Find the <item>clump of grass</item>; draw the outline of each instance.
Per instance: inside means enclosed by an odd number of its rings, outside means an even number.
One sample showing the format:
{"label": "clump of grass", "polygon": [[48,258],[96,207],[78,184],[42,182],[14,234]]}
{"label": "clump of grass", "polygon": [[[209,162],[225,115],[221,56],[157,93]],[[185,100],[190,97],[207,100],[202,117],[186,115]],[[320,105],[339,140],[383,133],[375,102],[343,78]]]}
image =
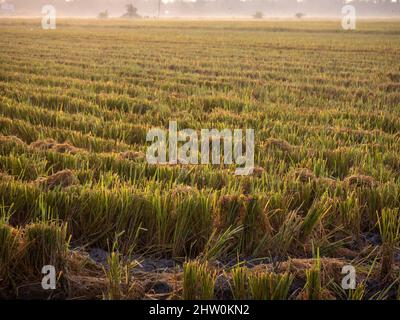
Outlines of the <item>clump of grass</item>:
{"label": "clump of grass", "polygon": [[324,152],[324,158],[326,158],[327,167],[331,170],[331,174],[335,177],[343,179],[348,173],[350,169],[353,165],[356,157],[355,151],[350,149],[346,147],[340,147],[334,150],[329,150]]}
{"label": "clump of grass", "polygon": [[283,274],[277,274],[270,272],[266,272],[264,273],[260,273],[250,274],[248,279],[251,297],[256,300],[284,300],[288,299],[288,294],[294,278],[291,274],[287,273]]}
{"label": "clump of grass", "polygon": [[106,298],[110,300],[116,300],[121,298],[122,294],[121,283],[122,283],[123,271],[121,267],[120,255],[118,252],[112,251],[107,258],[108,269],[105,273],[108,281],[108,290]]}
{"label": "clump of grass", "polygon": [[[267,244],[271,253],[283,255],[287,253],[293,246],[294,248],[295,241],[299,236],[303,221],[296,211],[288,211],[281,215],[284,219],[280,224],[278,230],[274,233],[269,245]],[[264,238],[268,241],[268,236]]]}
{"label": "clump of grass", "polygon": [[216,277],[216,273],[214,272],[210,272],[210,271],[207,266],[207,262],[200,267],[199,272],[199,282],[201,287],[200,290],[200,299],[203,300],[210,300],[214,298],[214,294]]}
{"label": "clump of grass", "polygon": [[219,209],[217,215],[217,224],[220,229],[226,229],[233,225],[237,225],[239,222],[241,213],[243,210],[243,206],[242,199],[237,195],[223,195],[219,200]]}
{"label": "clump of grass", "polygon": [[229,253],[237,251],[237,245],[235,241],[235,237],[243,230],[242,226],[236,227],[231,226],[220,234],[215,228],[206,244],[201,256],[205,261],[209,261],[214,260],[220,257],[228,255]]}
{"label": "clump of grass", "polygon": [[243,231],[240,237],[240,243],[241,251],[246,254],[253,254],[259,245],[261,240],[263,239],[268,232],[268,225],[267,218],[263,211],[257,198],[250,196],[244,196],[244,210],[243,215],[241,218],[241,222],[243,226]]}
{"label": "clump of grass", "polygon": [[197,297],[197,289],[198,285],[197,280],[198,263],[194,262],[188,262],[184,264],[183,275],[183,299],[186,300],[195,300]]}
{"label": "clump of grass", "polygon": [[391,279],[393,267],[394,255],[395,248],[400,239],[400,217],[398,209],[389,209],[387,208],[382,210],[381,216],[378,219],[378,226],[382,241],[382,255],[380,277],[381,281],[387,282]]}
{"label": "clump of grass", "polygon": [[315,263],[311,269],[307,270],[306,271],[306,283],[305,287],[306,291],[306,298],[309,300],[319,300],[322,298],[321,279],[321,269],[319,253],[319,249],[317,249],[317,253],[315,261]]}
{"label": "clump of grass", "polygon": [[66,232],[67,228],[66,224],[60,225],[54,222],[40,222],[29,225],[25,228],[25,235],[24,262],[26,267],[31,274],[41,274],[42,267],[46,265],[51,265],[55,267],[57,271],[62,271],[65,266],[68,245],[67,234]]}
{"label": "clump of grass", "polygon": [[134,285],[131,281],[130,270],[139,263],[135,261],[129,263],[125,263],[123,258],[121,254],[116,250],[116,246],[117,242],[114,242],[111,252],[107,258],[107,268],[104,267],[104,271],[108,282],[108,288],[107,292],[103,295],[104,299],[111,300],[119,300],[125,297],[129,297],[134,290]]}
{"label": "clump of grass", "polygon": [[347,198],[343,200],[339,203],[339,208],[338,208],[341,219],[345,228],[350,231],[355,238],[359,238],[361,231],[361,227],[362,211],[360,207],[358,198],[355,193],[352,193],[347,196]]}
{"label": "clump of grass", "polygon": [[317,224],[321,221],[324,216],[331,210],[331,206],[329,204],[326,200],[326,195],[324,194],[319,201],[315,201],[311,208],[308,211],[301,225],[301,229],[300,234],[301,240],[306,241],[312,233]]}
{"label": "clump of grass", "polygon": [[231,271],[232,278],[231,283],[231,288],[233,296],[235,300],[244,300],[248,298],[248,272],[247,268],[238,266]]}
{"label": "clump of grass", "polygon": [[186,256],[195,256],[203,251],[211,232],[212,219],[211,212],[211,202],[209,196],[199,195],[191,195],[188,197],[177,197],[175,210],[176,214],[176,223],[173,238],[173,255],[178,256],[183,254]]}
{"label": "clump of grass", "polygon": [[6,284],[11,278],[11,274],[16,263],[19,252],[20,240],[20,232],[12,227],[8,223],[7,218],[1,216],[0,221],[0,281],[4,281]]}
{"label": "clump of grass", "polygon": [[214,298],[214,293],[216,277],[216,272],[210,270],[207,263],[201,263],[198,261],[189,261],[184,264],[183,277],[183,299],[186,300],[210,300]]}

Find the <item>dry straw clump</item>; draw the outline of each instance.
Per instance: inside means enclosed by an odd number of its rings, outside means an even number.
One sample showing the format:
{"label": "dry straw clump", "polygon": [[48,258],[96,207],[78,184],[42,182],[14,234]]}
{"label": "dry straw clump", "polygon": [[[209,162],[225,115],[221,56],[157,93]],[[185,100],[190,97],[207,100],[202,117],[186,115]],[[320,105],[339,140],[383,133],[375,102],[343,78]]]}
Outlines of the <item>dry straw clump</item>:
{"label": "dry straw clump", "polygon": [[9,182],[14,180],[14,177],[4,172],[3,173],[0,169],[0,181],[5,182]]}
{"label": "dry straw clump", "polygon": [[377,185],[377,183],[375,179],[373,177],[365,175],[352,175],[345,178],[344,182],[350,186],[353,187],[363,187],[372,188]]}
{"label": "dry straw clump", "polygon": [[36,141],[31,143],[30,146],[30,147],[34,149],[45,150],[50,150],[53,146],[57,144],[57,143],[58,142],[53,139],[49,138],[50,139],[38,140]]}
{"label": "dry straw clump", "polygon": [[13,135],[9,136],[0,135],[0,144],[11,143],[22,145],[26,143],[23,141],[18,137]]}
{"label": "dry straw clump", "polygon": [[252,175],[258,177],[262,177],[262,176],[266,171],[263,167],[257,166],[258,167],[254,167]]}
{"label": "dry straw clump", "polygon": [[50,150],[61,153],[66,153],[75,154],[84,152],[84,150],[75,147],[67,142],[61,143],[59,143],[53,139],[49,138],[51,139],[38,140],[30,144],[30,148],[38,150]]}
{"label": "dry straw clump", "polygon": [[67,169],[68,170],[63,170],[56,173],[47,177],[43,177],[36,180],[35,183],[43,187],[47,190],[51,190],[56,188],[58,187],[65,188],[75,184],[79,182],[72,171]]}
{"label": "dry straw clump", "polygon": [[322,177],[318,179],[318,183],[319,182],[324,185],[328,187],[332,190],[334,190],[338,185],[338,181],[334,179],[327,177]]}
{"label": "dry straw clump", "polygon": [[145,159],[145,155],[143,152],[137,151],[125,151],[120,153],[119,156],[121,159],[132,160],[141,160]]}
{"label": "dry straw clump", "polygon": [[288,143],[287,141],[280,139],[272,138],[268,138],[270,139],[267,139],[264,145],[267,150],[271,149],[275,149],[280,150],[287,153],[291,152],[293,150],[293,146]]}
{"label": "dry straw clump", "polygon": [[[316,259],[300,259],[295,258],[287,260],[279,265],[278,270],[281,273],[288,272],[293,273],[297,277],[305,279],[305,270],[309,270],[315,265]],[[345,262],[339,259],[335,258],[329,258],[325,257],[320,259],[320,263],[322,275],[322,280],[328,281],[332,278],[338,280],[342,277],[341,271],[343,266]]]}
{"label": "dry straw clump", "polygon": [[171,194],[173,197],[178,196],[192,195],[192,194],[196,193],[196,189],[190,186],[186,185],[177,185],[172,189]]}
{"label": "dry straw clump", "polygon": [[60,153],[67,153],[76,154],[82,152],[84,152],[80,149],[75,147],[68,143],[64,143],[60,144],[56,144],[52,149],[53,150]]}
{"label": "dry straw clump", "polygon": [[289,174],[289,178],[293,179],[297,181],[304,183],[312,182],[316,180],[316,177],[314,173],[310,170],[306,168],[299,168],[294,170]]}

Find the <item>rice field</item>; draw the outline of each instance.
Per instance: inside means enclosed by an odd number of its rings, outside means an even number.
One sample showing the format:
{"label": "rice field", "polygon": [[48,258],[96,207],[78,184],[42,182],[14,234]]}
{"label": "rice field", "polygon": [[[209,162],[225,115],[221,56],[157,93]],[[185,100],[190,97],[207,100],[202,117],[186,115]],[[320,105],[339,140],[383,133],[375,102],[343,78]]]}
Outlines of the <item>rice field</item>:
{"label": "rice field", "polygon": [[[266,300],[377,299],[400,299],[400,21],[359,21],[355,32],[342,31],[339,21],[134,21],[58,20],[56,30],[42,30],[39,19],[0,19],[0,298],[103,299],[246,299]],[[255,168],[251,176],[236,176],[232,165],[149,165],[146,160],[146,133],[153,128],[168,128],[169,121],[177,121],[179,128],[255,129]],[[55,266],[57,279],[55,291],[41,288],[44,265]],[[343,288],[345,266],[354,267],[356,278],[352,288]]]}

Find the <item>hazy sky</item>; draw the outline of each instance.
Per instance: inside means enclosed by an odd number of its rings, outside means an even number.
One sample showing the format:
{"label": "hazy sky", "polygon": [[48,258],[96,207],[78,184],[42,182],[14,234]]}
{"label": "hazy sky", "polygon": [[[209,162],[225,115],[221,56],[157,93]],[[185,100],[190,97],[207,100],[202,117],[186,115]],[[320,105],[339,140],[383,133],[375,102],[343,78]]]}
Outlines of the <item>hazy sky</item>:
{"label": "hazy sky", "polygon": [[[190,16],[226,16],[230,17],[239,16],[251,17],[257,11],[262,12],[265,17],[292,16],[300,11],[309,17],[318,16],[339,16],[345,0],[213,0],[182,0],[178,1],[170,0],[162,0],[163,3],[160,10],[160,16],[167,17]],[[95,17],[102,11],[108,10],[110,17],[120,17],[125,11],[126,4],[133,3],[140,15],[152,17],[158,15],[158,6],[159,0],[0,0],[0,15],[40,15],[42,6],[50,4],[55,7],[59,16],[72,16]],[[363,16],[376,15],[383,16],[400,16],[400,0],[393,4],[391,0],[378,4],[372,1],[359,1],[355,3],[358,15]]]}

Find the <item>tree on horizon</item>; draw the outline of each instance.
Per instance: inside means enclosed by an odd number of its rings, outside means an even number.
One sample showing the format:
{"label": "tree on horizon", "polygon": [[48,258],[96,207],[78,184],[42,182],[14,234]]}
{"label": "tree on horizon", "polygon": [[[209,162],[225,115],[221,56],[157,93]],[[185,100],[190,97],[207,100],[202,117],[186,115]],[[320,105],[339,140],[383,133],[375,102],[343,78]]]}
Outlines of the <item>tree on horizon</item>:
{"label": "tree on horizon", "polygon": [[132,19],[136,18],[140,18],[140,16],[137,12],[138,9],[131,4],[127,4],[126,7],[126,13],[121,17],[126,18]]}

